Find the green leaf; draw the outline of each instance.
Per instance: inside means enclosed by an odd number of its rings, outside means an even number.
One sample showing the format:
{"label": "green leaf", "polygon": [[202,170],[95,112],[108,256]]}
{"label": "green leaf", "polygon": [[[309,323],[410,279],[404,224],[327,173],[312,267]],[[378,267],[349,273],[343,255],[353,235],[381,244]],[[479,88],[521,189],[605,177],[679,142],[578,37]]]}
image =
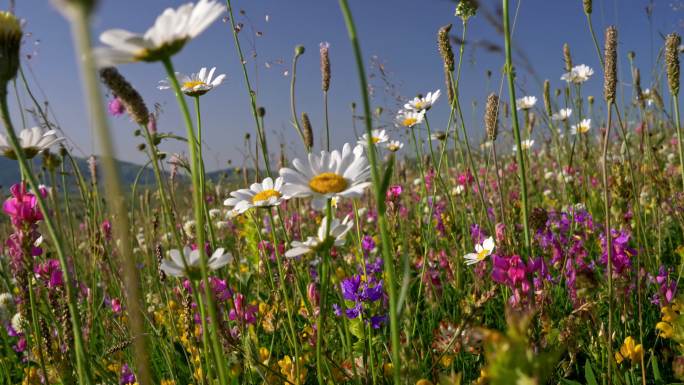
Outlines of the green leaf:
{"label": "green leaf", "polygon": [[561,383],[564,385],[582,385],[582,384],[576,381],[572,380],[565,379],[561,379]]}
{"label": "green leaf", "polygon": [[587,381],[587,385],[598,385],[598,383],[594,374],[593,371],[591,364],[589,360],[588,359],[585,363],[585,368],[584,366],[585,374],[585,380]]}

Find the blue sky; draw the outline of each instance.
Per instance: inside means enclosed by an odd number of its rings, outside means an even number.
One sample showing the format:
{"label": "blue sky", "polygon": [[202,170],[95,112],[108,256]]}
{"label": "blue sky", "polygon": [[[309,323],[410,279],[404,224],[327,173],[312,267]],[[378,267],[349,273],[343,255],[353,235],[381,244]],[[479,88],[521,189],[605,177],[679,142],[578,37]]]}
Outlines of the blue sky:
{"label": "blue sky", "polygon": [[[307,50],[300,60],[297,77],[298,112],[309,112],[316,134],[316,144],[320,143],[323,124],[318,48],[319,42],[328,40],[333,71],[330,95],[330,122],[334,147],[355,139],[351,126],[350,103],[359,100],[359,91],[353,58],[345,27],[336,0],[234,0],[233,9],[246,11],[239,19],[246,25],[240,35],[247,57],[252,81],[258,84],[258,102],[267,110],[266,123],[272,153],[277,151],[279,141],[284,140],[291,153],[301,152],[301,146],[290,123],[288,74],[294,47],[301,43]],[[443,87],[443,72],[435,41],[439,26],[454,23],[453,33],[460,36],[461,22],[454,15],[455,2],[446,0],[349,0],[356,21],[366,63],[374,56],[383,64],[398,93],[406,97]],[[27,39],[22,52],[31,55],[28,74],[31,85],[40,101],[48,100],[56,118],[78,155],[88,155],[96,151],[91,135],[68,24],[48,1],[18,1],[16,13],[26,20]],[[206,163],[208,169],[224,168],[230,158],[238,166],[243,160],[245,132],[254,133],[254,124],[228,22],[219,20],[174,58],[176,69],[183,73],[196,72],[203,66],[216,66],[218,72],[229,75],[224,84],[202,98]],[[551,79],[553,87],[560,87],[563,68],[561,49],[563,42],[570,43],[575,64],[586,63],[600,73],[596,53],[588,32],[580,0],[522,0],[513,41],[534,68],[534,75],[519,67],[517,81],[524,93],[540,96],[541,88],[536,79]],[[631,50],[637,52],[637,62],[646,84],[664,34],[674,31],[682,32],[684,0],[594,0],[594,23],[601,40],[605,26],[615,24],[619,29],[621,76],[628,80],[626,53]],[[487,93],[499,85],[503,56],[498,52],[487,52],[485,42],[501,46],[503,40],[481,11],[469,24],[463,75],[461,96],[469,129],[475,138],[480,135],[482,105]],[[164,8],[178,6],[186,1],[168,0],[102,0],[94,20],[95,39],[107,28],[122,28],[143,33]],[[142,94],[150,108],[159,103],[163,111],[158,125],[161,132],[184,133],[173,94],[155,88],[164,75],[160,64],[137,63],[120,66],[120,70]],[[119,158],[141,163],[146,159],[136,148],[138,141],[132,134],[135,127],[127,117],[111,118]],[[444,98],[430,113],[433,130],[443,126],[449,116]],[[380,79],[371,79],[377,91],[373,106],[396,107],[390,95],[384,95]],[[595,75],[586,86],[587,93],[600,95],[601,77]],[[499,1],[481,0],[483,5],[494,18]],[[161,149],[171,152],[184,151],[185,145],[168,142]],[[20,97],[25,106],[29,105],[28,95],[20,88]],[[651,23],[646,15],[645,7],[653,4]],[[491,84],[487,83],[486,70],[493,72]],[[392,128],[391,135],[400,138],[402,133]],[[392,116],[385,112],[384,121],[390,121]],[[16,107],[15,121],[20,122]]]}

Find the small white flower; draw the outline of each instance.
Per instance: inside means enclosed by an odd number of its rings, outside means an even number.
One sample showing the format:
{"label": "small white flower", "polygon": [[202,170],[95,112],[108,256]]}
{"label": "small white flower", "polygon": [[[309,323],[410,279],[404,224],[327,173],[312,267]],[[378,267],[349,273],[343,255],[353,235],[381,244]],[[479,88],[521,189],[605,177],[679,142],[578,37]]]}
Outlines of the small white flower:
{"label": "small white flower", "polygon": [[395,119],[395,125],[398,127],[405,127],[409,128],[422,123],[424,119],[425,114],[425,110],[418,111],[418,112],[410,110],[400,110],[397,115]]}
{"label": "small white flower", "polygon": [[591,128],[591,119],[583,119],[580,123],[572,126],[571,129],[571,133],[572,135],[583,134],[587,133]]}
{"label": "small white flower", "polygon": [[21,313],[15,313],[11,320],[11,325],[12,329],[18,333],[23,333],[24,331],[25,320]]}
{"label": "small white flower", "polygon": [[[316,250],[316,248],[323,244],[326,240],[327,217],[324,217],[319,227],[316,238],[309,236],[304,242],[296,241],[291,241],[291,249],[286,252],[285,256],[291,258],[306,254]],[[349,215],[348,215],[341,221],[334,217],[330,225],[330,233],[329,235],[334,246],[343,246],[345,242],[345,238],[347,234],[352,228],[354,224]]]}
{"label": "small white flower", "polygon": [[437,140],[441,141],[446,139],[447,137],[447,133],[443,131],[436,131],[430,135],[431,140]]}
{"label": "small white flower", "polygon": [[495,247],[494,241],[492,237],[489,237],[482,242],[482,244],[477,244],[475,247],[475,253],[469,253],[464,256],[465,262],[468,265],[472,265],[480,262],[492,253]]}
{"label": "small white flower", "polygon": [[557,113],[552,114],[552,120],[559,121],[565,121],[570,117],[572,113],[572,109],[568,108],[563,108],[565,109],[560,109]]}
{"label": "small white flower", "polygon": [[425,97],[416,97],[404,105],[404,109],[408,111],[415,111],[417,112],[425,110],[429,110],[436,102],[440,96],[441,91],[439,89],[433,92],[429,92]]}
{"label": "small white flower", "polygon": [[[21,146],[26,157],[30,159],[54,145],[66,139],[58,136],[56,130],[49,130],[38,127],[33,127],[28,129],[24,129],[20,132],[18,137],[19,145]],[[13,159],[17,159],[16,155],[10,145],[7,137],[0,133],[0,153],[6,157]]]}
{"label": "small white flower", "polygon": [[139,61],[148,62],[160,61],[173,55],[180,51],[187,42],[197,36],[210,26],[224,12],[225,7],[216,0],[199,0],[197,4],[189,3],[182,5],[176,9],[168,8],[157,18],[154,25],[143,34],[138,34],[121,29],[111,29],[104,32],[100,35],[100,39],[106,46],[96,48],[94,53],[98,65],[103,67]]}
{"label": "small white flower", "polygon": [[209,215],[210,219],[216,219],[220,217],[221,215],[221,210],[215,208],[209,210]]}
{"label": "small white flower", "polygon": [[196,221],[194,220],[187,220],[183,225],[183,229],[186,235],[191,238],[194,237],[196,228]]}
{"label": "small white flower", "polygon": [[269,176],[260,183],[255,183],[251,185],[249,189],[241,189],[230,193],[231,197],[224,201],[224,205],[231,207],[238,213],[241,214],[251,208],[256,207],[263,208],[277,206],[285,199],[288,199],[284,195],[282,190],[283,186],[283,177],[276,178],[275,183]]}
{"label": "small white flower", "polygon": [[532,108],[533,108],[537,101],[537,98],[534,96],[525,96],[516,100],[516,106],[517,110],[528,110]]}
{"label": "small white flower", "polygon": [[583,64],[571,68],[571,71],[566,73],[561,76],[561,80],[571,83],[580,84],[587,81],[594,73],[593,69]]}
{"label": "small white flower", "polygon": [[[524,151],[528,150],[532,148],[534,144],[534,140],[528,139],[521,141],[521,146],[523,150]],[[513,152],[516,152],[517,150],[517,145],[513,145]]]}
{"label": "small white flower", "polygon": [[[373,144],[380,144],[385,143],[389,141],[389,137],[385,130],[374,129],[371,133],[371,140]],[[358,145],[367,146],[368,144],[368,134],[366,133],[361,136],[357,142]]]}
{"label": "small white flower", "polygon": [[8,293],[2,293],[0,296],[0,321],[5,321],[8,316],[10,311],[13,309],[14,301],[12,294]]}
{"label": "small white flower", "polygon": [[465,190],[464,186],[459,184],[451,190],[452,195],[458,195],[462,194]]}
{"label": "small white flower", "polygon": [[[160,267],[162,271],[169,275],[179,277],[189,277],[199,275],[200,259],[200,254],[199,249],[193,250],[186,246],[182,252],[176,249],[169,250],[170,259],[163,259]],[[211,270],[216,270],[228,264],[233,258],[231,254],[224,254],[224,248],[217,248],[208,260],[208,268]]]}
{"label": "small white flower", "polygon": [[404,144],[402,142],[398,141],[389,141],[386,145],[387,149],[392,152],[396,152],[403,148]]}
{"label": "small white flower", "polygon": [[[216,67],[212,67],[207,74],[207,68],[202,67],[199,72],[195,74],[187,75],[176,73],[176,76],[179,81],[181,87],[181,91],[188,96],[199,96],[203,95],[221,84],[226,76],[225,74],[221,74],[215,77],[213,77]],[[171,87],[168,80],[164,79],[159,82],[158,88],[161,90],[170,89]]]}
{"label": "small white flower", "polygon": [[320,156],[310,153],[306,163],[296,159],[292,162],[294,169],[282,168],[280,174],[284,183],[282,190],[283,194],[291,198],[306,197],[313,197],[311,205],[315,210],[322,210],[325,206],[327,200],[336,196],[349,198],[360,197],[369,185],[370,169],[364,154],[364,146],[357,145],[353,150],[349,144],[345,143],[341,152],[335,150],[331,152],[321,151]]}

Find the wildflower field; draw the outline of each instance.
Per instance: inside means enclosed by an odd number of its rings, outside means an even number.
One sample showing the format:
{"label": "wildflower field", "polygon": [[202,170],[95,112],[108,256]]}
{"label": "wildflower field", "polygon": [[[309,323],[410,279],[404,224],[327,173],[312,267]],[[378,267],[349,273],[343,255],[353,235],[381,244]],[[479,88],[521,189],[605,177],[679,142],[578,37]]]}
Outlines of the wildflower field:
{"label": "wildflower field", "polygon": [[[619,26],[595,23],[593,0],[571,0],[584,17],[579,21],[590,57],[575,58],[568,44],[556,48],[560,71],[544,73],[538,87],[521,84],[513,36],[518,12],[527,12],[523,1],[454,1],[450,25],[434,25],[434,53],[442,65],[433,69],[445,80],[400,98],[399,109],[382,105],[371,92],[368,58],[354,20],[363,17],[365,2],[341,0],[329,4],[345,27],[355,66],[347,79],[335,77],[334,45],[324,42],[313,50],[297,45],[287,66],[291,91],[280,99],[290,110],[290,125],[285,128],[297,144],[292,150],[270,132],[245,45],[245,28],[232,1],[202,0],[168,8],[159,1],[159,15],[143,33],[110,28],[98,36],[92,32],[98,0],[51,0],[72,31],[85,101],[74,101],[88,117],[97,155],[79,158],[47,105],[36,98],[26,77],[25,15],[15,15],[13,3],[0,13],[0,151],[20,177],[2,189],[0,273],[0,384],[102,384],[223,385],[234,384],[599,385],[675,384],[684,382],[684,296],[677,292],[684,265],[684,154],[679,102],[681,39],[677,32],[654,36],[655,58],[652,68],[638,68],[634,59],[639,53],[623,49]],[[231,87],[242,87],[251,121],[248,162],[217,177],[208,171],[202,120],[215,111],[200,108],[227,79],[220,66],[179,73],[174,63],[214,23],[224,22],[225,46],[242,71],[231,75]],[[485,74],[494,84],[473,121],[469,102],[462,95],[462,67],[469,54],[468,27],[482,21],[483,6],[499,10],[486,16],[499,27],[500,70]],[[160,93],[174,94],[183,134],[170,133],[125,73],[137,65],[157,68]],[[137,166],[134,180],[123,179],[110,124],[116,116],[125,117],[147,163]],[[357,92],[346,128],[328,121],[328,99],[339,82],[351,85]],[[296,76],[317,79],[324,119],[317,125],[302,111],[320,107],[303,105],[295,98]],[[320,60],[320,73],[295,72],[306,51],[308,60]],[[346,144],[331,139],[331,131],[353,130],[358,139]],[[170,142],[182,142],[185,152],[169,152]],[[31,106],[16,106],[20,95],[30,95]],[[24,116],[30,110],[35,126]]]}

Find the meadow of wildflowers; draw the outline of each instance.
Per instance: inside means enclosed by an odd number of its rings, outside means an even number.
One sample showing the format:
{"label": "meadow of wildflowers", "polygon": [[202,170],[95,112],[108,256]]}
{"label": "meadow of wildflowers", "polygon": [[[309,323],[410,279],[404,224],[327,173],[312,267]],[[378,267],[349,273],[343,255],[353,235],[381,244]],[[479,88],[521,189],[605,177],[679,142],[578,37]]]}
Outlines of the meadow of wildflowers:
{"label": "meadow of wildflowers", "polygon": [[[106,30],[94,44],[90,25],[97,0],[52,0],[71,26],[98,154],[81,170],[43,106],[35,106],[41,125],[22,128],[10,110],[22,64],[22,22],[10,11],[0,11],[0,115],[5,131],[0,137],[0,154],[12,160],[22,176],[4,192],[0,230],[0,384],[292,384],[540,385],[545,384],[668,384],[684,382],[684,296],[677,292],[684,265],[684,154],[679,107],[681,38],[675,33],[662,37],[662,50],[652,71],[657,82],[643,86],[632,52],[621,52],[617,27],[594,32],[592,0],[574,0],[583,11],[600,68],[576,63],[567,44],[557,51],[564,56],[565,72],[546,74],[563,85],[553,92],[548,79],[540,89],[519,93],[511,42],[512,11],[508,0],[501,0],[502,88],[483,100],[484,114],[475,128],[466,123],[459,86],[466,45],[452,47],[453,36],[464,42],[468,24],[477,22],[478,1],[458,0],[453,23],[463,25],[460,37],[450,25],[435,28],[435,55],[441,55],[445,84],[403,99],[403,108],[392,112],[392,126],[382,125],[371,103],[362,43],[346,0],[338,1],[354,54],[360,97],[356,114],[364,129],[356,143],[331,143],[327,102],[333,76],[328,42],[319,46],[325,125],[315,129],[306,113],[298,114],[295,95],[296,65],[305,48],[296,46],[292,63],[290,103],[292,127],[301,143],[301,152],[272,159],[274,139],[266,135],[264,111],[252,86],[231,1],[203,0],[162,11],[143,34],[117,29]],[[253,168],[243,168],[236,178],[209,178],[205,169],[201,101],[226,79],[219,66],[181,75],[173,65],[185,46],[221,17],[228,23],[251,107],[256,143]],[[159,67],[159,92],[174,92],[185,132],[182,138],[158,130],[157,116],[117,66],[142,62]],[[106,115],[128,115],[154,178],[151,184],[123,184]],[[432,125],[434,104],[449,105],[446,127]],[[163,148],[170,139],[187,143],[187,154],[167,154]],[[582,86],[589,81],[603,84],[602,93],[588,96]],[[618,87],[618,70],[631,76],[631,88]],[[476,129],[485,133],[483,144],[468,138]],[[618,68],[620,54],[627,56],[630,67]]]}

